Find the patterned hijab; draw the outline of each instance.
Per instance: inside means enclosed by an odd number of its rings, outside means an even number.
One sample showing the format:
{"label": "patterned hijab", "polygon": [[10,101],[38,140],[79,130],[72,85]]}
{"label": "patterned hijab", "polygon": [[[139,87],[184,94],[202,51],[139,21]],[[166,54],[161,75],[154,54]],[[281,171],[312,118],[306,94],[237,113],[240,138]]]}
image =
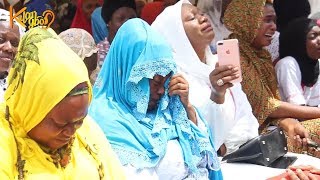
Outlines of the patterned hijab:
{"label": "patterned hijab", "polygon": [[[43,119],[50,111],[57,104],[75,87],[82,82],[89,82],[87,71],[84,64],[75,53],[72,52],[57,36],[52,29],[33,28],[24,36],[20,42],[17,54],[10,70],[8,78],[9,83],[8,88],[5,94],[6,105],[9,109],[9,113],[12,121],[16,137],[17,135],[18,139],[26,137],[28,132],[43,120]],[[87,84],[90,88],[90,83]],[[22,139],[21,143],[25,141]]]}
{"label": "patterned hijab", "polygon": [[210,132],[204,133],[187,118],[186,112],[178,96],[168,97],[168,84],[170,79],[168,79],[165,85],[165,93],[159,101],[157,109],[150,112],[147,111],[150,91],[149,82],[155,75],[159,75],[163,76],[176,73],[176,65],[173,60],[172,52],[170,47],[159,34],[154,31],[147,23],[140,19],[135,18],[130,20],[123,24],[117,33],[98,77],[93,91],[94,97],[89,109],[90,116],[100,125],[115,151],[118,155],[123,165],[130,164],[138,169],[156,167],[165,154],[168,140],[178,139],[183,152],[185,164],[187,165],[191,173],[198,174],[197,164],[199,160],[205,157],[208,159],[208,169],[220,170],[219,162],[212,144],[211,140],[208,135]]}
{"label": "patterned hijab", "polygon": [[301,84],[307,86],[311,87],[317,82],[319,74],[319,61],[316,59],[312,59],[308,56],[306,47],[307,37],[308,32],[315,26],[320,26],[320,24],[317,24],[317,20],[313,20],[303,17],[290,22],[287,27],[283,28],[280,34],[280,45],[279,49],[280,53],[280,58],[283,58],[287,56],[292,56],[296,60],[299,65],[300,70],[302,78],[301,80]]}
{"label": "patterned hijab", "polygon": [[[28,136],[27,133],[41,122],[44,118],[57,104],[67,96],[71,96],[85,93],[89,94],[89,101],[91,101],[91,88],[86,67],[77,55],[61,41],[52,29],[47,30],[43,28],[37,27],[29,30],[21,40],[18,48],[18,52],[13,62],[8,78],[8,88],[5,93],[5,103],[0,105],[0,122],[9,121],[11,129],[13,133],[16,144],[17,154],[13,155],[18,157],[17,161],[19,173],[19,176],[26,172],[22,172],[24,164],[23,161],[32,158],[38,158],[40,164],[46,164],[49,172],[54,170],[55,159],[44,153],[45,148],[41,148],[39,144]],[[87,144],[84,136],[80,135],[77,130],[75,136],[80,138],[83,144]],[[86,83],[87,90],[83,89],[78,89],[78,84]],[[25,163],[30,168],[31,164]],[[15,152],[15,149],[10,152]]]}
{"label": "patterned hijab", "polygon": [[69,47],[83,60],[87,57],[90,57],[92,54],[97,53],[98,49],[96,46],[96,45],[92,36],[86,31],[82,29],[76,28],[73,28],[69,29],[60,33],[59,36],[68,46]]}
{"label": "patterned hijab", "polygon": [[232,33],[229,37],[231,39],[235,38],[239,40],[241,59],[241,67],[243,80],[242,85],[244,91],[247,95],[249,101],[252,107],[254,115],[256,116],[259,121],[260,126],[263,124],[268,116],[279,107],[280,98],[277,86],[277,82],[274,68],[272,64],[271,57],[267,50],[254,48],[251,44],[256,36],[257,33],[260,26],[263,15],[263,11],[266,1],[267,0],[233,0],[228,6],[224,16],[224,22],[226,26]]}

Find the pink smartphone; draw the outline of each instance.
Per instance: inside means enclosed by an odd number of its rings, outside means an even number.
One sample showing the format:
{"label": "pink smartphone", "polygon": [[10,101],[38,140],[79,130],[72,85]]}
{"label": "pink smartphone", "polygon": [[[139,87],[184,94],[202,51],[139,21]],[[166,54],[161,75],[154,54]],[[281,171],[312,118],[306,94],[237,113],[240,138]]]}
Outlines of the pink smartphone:
{"label": "pink smartphone", "polygon": [[238,41],[237,39],[230,39],[228,40],[222,40],[217,42],[217,52],[219,65],[227,65],[231,64],[235,66],[239,67],[240,71],[240,77],[236,79],[231,81],[231,83],[237,83],[242,81],[241,69],[240,64],[240,55]]}

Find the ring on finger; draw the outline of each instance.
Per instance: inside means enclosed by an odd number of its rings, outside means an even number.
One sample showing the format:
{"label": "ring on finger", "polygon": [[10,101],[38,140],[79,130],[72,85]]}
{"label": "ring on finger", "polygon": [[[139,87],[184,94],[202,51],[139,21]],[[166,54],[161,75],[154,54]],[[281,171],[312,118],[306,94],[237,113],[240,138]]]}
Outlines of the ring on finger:
{"label": "ring on finger", "polygon": [[224,84],[223,80],[222,79],[218,79],[216,83],[217,83],[218,86],[223,86]]}

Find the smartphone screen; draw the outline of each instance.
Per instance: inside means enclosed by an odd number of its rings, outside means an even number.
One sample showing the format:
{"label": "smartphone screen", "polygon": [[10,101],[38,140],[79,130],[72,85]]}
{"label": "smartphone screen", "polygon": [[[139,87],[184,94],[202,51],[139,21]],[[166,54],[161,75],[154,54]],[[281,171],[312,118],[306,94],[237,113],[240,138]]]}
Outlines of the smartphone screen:
{"label": "smartphone screen", "polygon": [[242,81],[241,69],[240,64],[240,55],[238,41],[237,39],[231,39],[227,40],[217,41],[217,51],[219,66],[226,65],[233,65],[239,67],[240,71],[240,77],[236,79],[231,81],[231,83],[237,83]]}

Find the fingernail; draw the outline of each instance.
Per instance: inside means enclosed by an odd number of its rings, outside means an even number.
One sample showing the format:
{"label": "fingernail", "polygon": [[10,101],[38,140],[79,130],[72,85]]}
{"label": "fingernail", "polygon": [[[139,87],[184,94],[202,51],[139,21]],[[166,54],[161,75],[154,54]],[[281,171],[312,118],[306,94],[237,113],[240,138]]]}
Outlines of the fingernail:
{"label": "fingernail", "polygon": [[239,67],[235,67],[234,66],[233,71],[238,71]]}

